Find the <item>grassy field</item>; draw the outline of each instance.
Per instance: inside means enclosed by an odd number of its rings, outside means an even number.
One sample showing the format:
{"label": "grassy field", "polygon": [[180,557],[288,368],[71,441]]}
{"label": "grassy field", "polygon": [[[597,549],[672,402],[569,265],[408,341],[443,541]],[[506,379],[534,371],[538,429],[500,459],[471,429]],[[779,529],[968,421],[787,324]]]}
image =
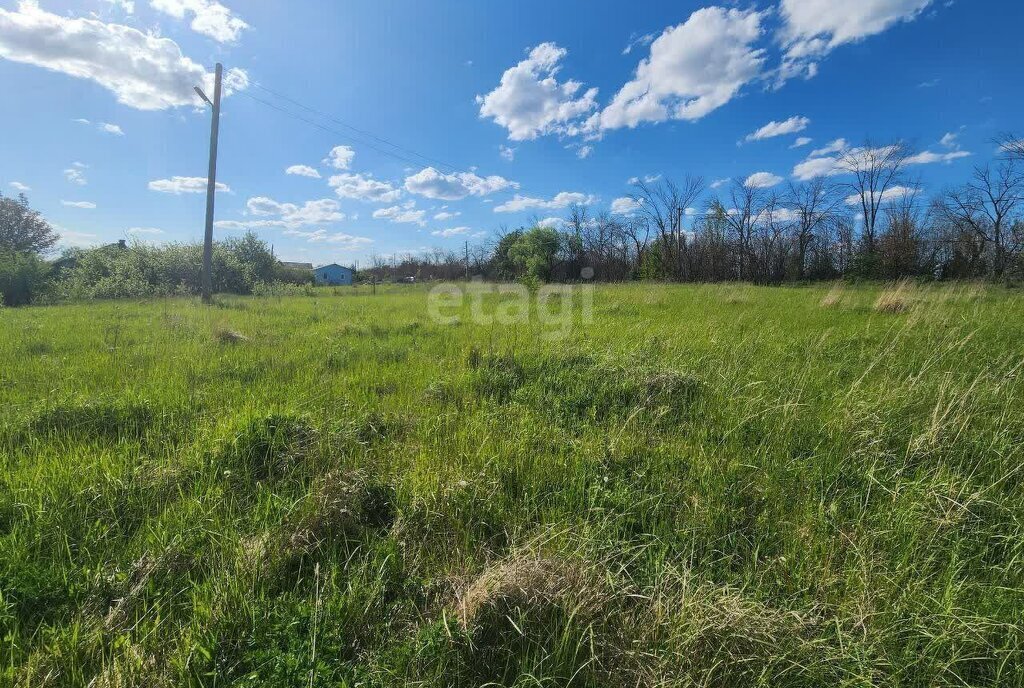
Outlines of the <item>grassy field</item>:
{"label": "grassy field", "polygon": [[907,289],[631,285],[597,287],[589,323],[581,310],[569,338],[553,338],[542,323],[475,323],[469,302],[451,323],[431,319],[425,287],[322,291],[311,297],[220,298],[213,308],[185,299],[0,310],[0,685],[52,686],[669,686],[1021,686],[1024,682],[1024,304],[1021,293],[972,285]]}

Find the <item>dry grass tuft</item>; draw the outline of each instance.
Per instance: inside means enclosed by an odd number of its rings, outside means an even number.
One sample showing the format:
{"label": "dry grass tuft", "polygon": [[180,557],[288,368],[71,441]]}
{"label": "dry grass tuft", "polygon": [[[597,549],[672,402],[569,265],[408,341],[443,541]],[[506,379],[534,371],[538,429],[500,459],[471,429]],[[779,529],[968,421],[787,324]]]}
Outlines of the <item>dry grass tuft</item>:
{"label": "dry grass tuft", "polygon": [[216,327],[213,333],[215,339],[222,344],[236,344],[248,341],[248,337],[238,331],[224,327]]}
{"label": "dry grass tuft", "polygon": [[742,288],[736,287],[729,287],[724,291],[723,299],[726,304],[733,305],[738,305],[747,304],[749,301],[749,296]]}
{"label": "dry grass tuft", "polygon": [[903,313],[909,310],[911,305],[911,298],[912,286],[910,282],[906,280],[902,280],[893,286],[886,289],[881,293],[875,303],[874,307],[875,311],[882,313],[897,314]]}
{"label": "dry grass tuft", "polygon": [[844,291],[842,285],[838,284],[834,284],[820,302],[820,306],[823,308],[834,308],[841,305],[844,297]]}
{"label": "dry grass tuft", "polygon": [[533,553],[511,558],[488,568],[469,585],[458,600],[460,622],[467,631],[489,625],[496,620],[517,612],[532,616],[538,613],[544,614],[549,608],[560,608],[566,612],[573,612],[577,619],[590,617],[603,607],[609,596],[596,576],[580,562],[564,559],[540,557]]}

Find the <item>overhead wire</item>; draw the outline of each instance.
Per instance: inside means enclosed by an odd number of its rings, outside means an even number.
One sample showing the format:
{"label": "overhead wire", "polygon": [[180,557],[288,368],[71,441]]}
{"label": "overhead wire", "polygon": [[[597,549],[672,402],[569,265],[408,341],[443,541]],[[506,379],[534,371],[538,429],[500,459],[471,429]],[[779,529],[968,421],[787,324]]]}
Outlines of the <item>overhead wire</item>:
{"label": "overhead wire", "polygon": [[271,95],[286,101],[306,111],[329,120],[360,135],[368,137],[379,143],[389,146],[404,153],[415,156],[431,164],[444,168],[449,172],[454,172],[458,170],[456,166],[432,157],[420,153],[410,148],[400,145],[374,133],[351,125],[333,115],[304,104],[293,98],[266,87],[259,83],[254,83],[255,86]]}

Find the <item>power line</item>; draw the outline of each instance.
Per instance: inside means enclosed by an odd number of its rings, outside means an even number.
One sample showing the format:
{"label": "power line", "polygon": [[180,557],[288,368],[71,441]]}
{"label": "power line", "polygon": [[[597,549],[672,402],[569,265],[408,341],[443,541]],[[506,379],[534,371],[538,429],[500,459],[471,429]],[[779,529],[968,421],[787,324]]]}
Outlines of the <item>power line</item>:
{"label": "power line", "polygon": [[[288,116],[356,144],[367,147],[381,154],[415,166],[423,165],[422,162],[362,140],[351,134],[343,133],[332,127],[328,126],[243,90],[237,92],[254,101]],[[385,138],[349,125],[332,116],[279,93],[259,84],[254,84],[259,88],[304,110],[322,117],[354,131],[363,136],[367,136],[387,145],[448,169],[450,174],[457,173],[460,168],[390,142]],[[517,183],[511,189],[528,196],[530,192]],[[543,208],[535,208],[537,212],[542,212]],[[539,194],[539,197],[544,198],[546,194]]]}
{"label": "power line", "polygon": [[381,148],[361,140],[298,114],[244,91],[240,91],[239,93],[254,101],[300,121],[359,145],[368,147],[383,155],[394,158],[412,165],[420,165],[420,162]]}
{"label": "power line", "polygon": [[288,102],[302,109],[325,118],[345,128],[403,152],[417,157],[427,162],[440,167],[447,168],[450,173],[459,170],[456,166],[420,153],[412,149],[397,144],[371,132],[358,128],[347,123],[330,114],[304,104],[290,97],[266,87],[256,82],[256,87],[272,95]]}

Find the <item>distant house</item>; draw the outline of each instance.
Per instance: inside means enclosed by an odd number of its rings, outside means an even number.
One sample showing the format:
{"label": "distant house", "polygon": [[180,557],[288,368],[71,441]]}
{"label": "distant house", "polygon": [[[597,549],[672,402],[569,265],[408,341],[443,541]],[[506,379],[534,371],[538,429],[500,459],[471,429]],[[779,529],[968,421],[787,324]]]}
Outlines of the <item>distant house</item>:
{"label": "distant house", "polygon": [[313,263],[295,262],[283,261],[279,261],[280,265],[286,268],[298,270],[313,271]]}
{"label": "distant house", "polygon": [[354,270],[337,264],[330,264],[319,267],[314,270],[314,279],[317,284],[333,286],[352,285],[354,277]]}

